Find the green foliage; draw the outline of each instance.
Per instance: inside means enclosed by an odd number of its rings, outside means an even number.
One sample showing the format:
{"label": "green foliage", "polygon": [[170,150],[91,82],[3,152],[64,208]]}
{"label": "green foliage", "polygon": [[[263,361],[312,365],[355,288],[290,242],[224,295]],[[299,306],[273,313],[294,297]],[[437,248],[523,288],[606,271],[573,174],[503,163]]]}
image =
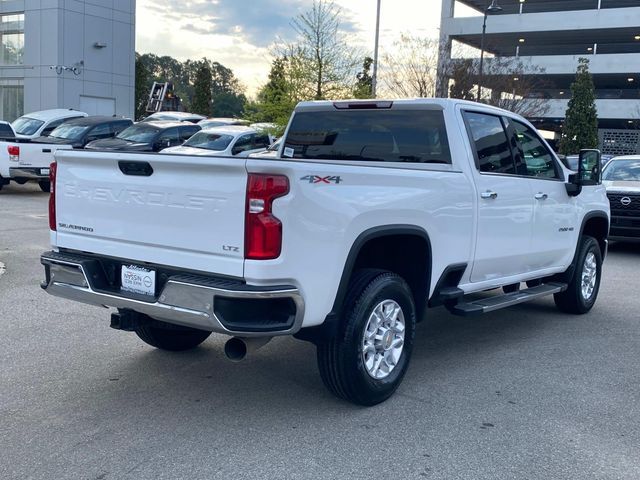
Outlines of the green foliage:
{"label": "green foliage", "polygon": [[150,81],[151,75],[140,55],[136,53],[135,68],[135,97],[134,101],[135,103],[135,119],[138,120],[142,119],[146,114],[146,107],[152,82]]}
{"label": "green foliage", "polygon": [[[174,86],[174,92],[181,98],[185,111],[191,111],[195,100],[196,91],[195,87],[199,71],[204,67],[208,68],[211,73],[211,96],[213,104],[213,111],[233,112],[233,116],[241,115],[246,101],[241,84],[235,76],[232,70],[217,62],[210,61],[206,58],[194,61],[188,60],[181,62],[169,56],[158,56],[154,54],[137,55],[137,60],[140,64],[140,72],[145,71],[147,76],[143,75],[140,84],[140,92],[145,91],[145,103],[153,82],[172,82]],[[215,105],[216,101],[222,102],[220,107],[216,109]],[[142,109],[144,114],[144,105]]]}
{"label": "green foliage", "polygon": [[373,79],[370,72],[374,60],[368,56],[364,58],[362,71],[355,75],[357,79],[353,94],[354,94],[354,98],[363,99],[372,98],[373,84]]}
{"label": "green foliage", "polygon": [[295,89],[291,82],[291,72],[289,59],[284,57],[274,59],[269,75],[269,80],[258,93],[257,97],[257,101],[249,105],[245,110],[245,114],[255,122],[268,122],[283,127],[287,124],[290,116],[298,100],[295,93]]}
{"label": "green foliage", "polygon": [[197,71],[194,83],[194,95],[191,112],[207,116],[211,115],[212,86],[212,73],[207,64],[203,63]]}
{"label": "green foliage", "polygon": [[580,58],[575,80],[571,87],[572,97],[569,102],[559,147],[560,153],[565,155],[578,153],[581,149],[598,148],[598,129],[597,112],[595,104],[595,95],[593,79],[589,71],[589,60],[585,58]]}

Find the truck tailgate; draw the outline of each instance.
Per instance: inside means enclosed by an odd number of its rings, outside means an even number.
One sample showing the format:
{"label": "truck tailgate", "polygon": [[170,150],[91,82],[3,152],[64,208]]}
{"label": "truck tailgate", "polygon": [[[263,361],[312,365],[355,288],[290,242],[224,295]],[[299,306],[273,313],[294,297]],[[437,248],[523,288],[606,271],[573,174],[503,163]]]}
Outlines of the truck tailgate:
{"label": "truck tailgate", "polygon": [[[245,161],[236,158],[165,155],[121,154],[80,151],[59,152],[55,155],[58,162],[56,196],[57,231],[54,244],[61,248],[66,248],[130,260],[237,277],[243,277],[244,257],[244,218],[247,177]],[[149,165],[153,171],[144,170]]]}
{"label": "truck tailgate", "polygon": [[55,152],[59,150],[68,150],[72,149],[72,145],[56,144],[28,143],[17,144],[20,148],[19,165],[17,166],[24,167],[49,168],[49,166],[54,159]]}

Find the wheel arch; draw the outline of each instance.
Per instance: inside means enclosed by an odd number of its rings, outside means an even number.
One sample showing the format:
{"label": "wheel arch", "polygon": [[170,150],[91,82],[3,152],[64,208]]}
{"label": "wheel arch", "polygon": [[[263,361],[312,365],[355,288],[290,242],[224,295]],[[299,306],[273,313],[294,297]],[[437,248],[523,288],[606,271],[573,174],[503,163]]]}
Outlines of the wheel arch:
{"label": "wheel arch", "polygon": [[320,326],[302,330],[296,337],[307,340],[315,341],[319,334],[323,338],[334,336],[342,313],[342,308],[353,273],[359,268],[377,268],[391,271],[399,275],[408,283],[413,295],[417,318],[420,319],[427,305],[431,284],[432,256],[431,241],[425,229],[414,225],[386,225],[371,228],[361,233],[352,244],[344,264],[339,284],[331,311]]}

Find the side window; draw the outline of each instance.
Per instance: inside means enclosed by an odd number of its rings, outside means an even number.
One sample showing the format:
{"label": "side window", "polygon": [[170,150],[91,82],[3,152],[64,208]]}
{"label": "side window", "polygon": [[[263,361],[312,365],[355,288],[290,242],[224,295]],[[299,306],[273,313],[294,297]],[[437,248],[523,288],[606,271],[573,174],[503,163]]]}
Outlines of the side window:
{"label": "side window", "polygon": [[237,155],[241,153],[252,149],[252,142],[254,135],[250,134],[251,135],[245,135],[239,138],[236,142],[232,150],[232,155]]}
{"label": "side window", "polygon": [[560,178],[558,169],[553,156],[546,147],[535,131],[526,125],[516,120],[510,120],[509,122],[515,132],[517,149],[516,156],[522,158],[526,167],[525,174],[528,176],[555,179]]}
{"label": "side window", "polygon": [[132,123],[119,121],[120,122],[114,122],[112,125],[112,133],[114,136],[117,135],[130,126],[132,125],[130,124]]}
{"label": "side window", "polygon": [[477,153],[478,165],[479,171],[485,173],[510,174],[516,173],[507,135],[500,117],[487,114],[472,112],[465,112],[464,115],[473,144]]}
{"label": "side window", "polygon": [[191,126],[184,126],[186,127],[181,127],[180,138],[181,142],[188,140],[191,137],[201,129],[199,127]]}
{"label": "side window", "polygon": [[159,138],[159,141],[161,145],[161,148],[165,148],[170,146],[174,146],[179,144],[179,131],[177,127],[175,128],[171,128],[162,133]]}
{"label": "side window", "polygon": [[254,144],[252,148],[255,149],[267,148],[270,145],[269,136],[265,134],[260,134],[255,136]]}
{"label": "side window", "polygon": [[100,124],[96,126],[90,131],[89,136],[92,139],[98,139],[107,138],[111,136],[111,126],[108,122],[104,124]]}
{"label": "side window", "polygon": [[60,119],[51,122],[44,128],[41,134],[43,136],[49,136],[53,130],[59,126],[63,123],[69,119]]}

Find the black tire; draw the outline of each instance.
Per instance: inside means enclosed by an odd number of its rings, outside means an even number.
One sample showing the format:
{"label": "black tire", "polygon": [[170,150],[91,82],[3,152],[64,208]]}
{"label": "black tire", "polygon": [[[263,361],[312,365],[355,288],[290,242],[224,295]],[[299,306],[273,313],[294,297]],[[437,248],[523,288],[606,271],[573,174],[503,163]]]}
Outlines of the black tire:
{"label": "black tire", "polygon": [[[602,257],[599,245],[595,238],[588,236],[583,236],[580,240],[577,256],[576,266],[571,278],[568,283],[568,290],[554,295],[555,304],[563,312],[575,314],[584,314],[591,310],[597,298],[601,281],[602,269]],[[587,298],[583,295],[582,284],[586,258],[592,253],[595,261],[596,271],[595,283],[592,293]]]}
{"label": "black tire", "polygon": [[51,188],[50,181],[39,181],[38,183],[40,188],[43,192],[50,193]]}
{"label": "black tire", "polygon": [[[359,405],[370,406],[383,402],[393,394],[401,382],[407,370],[411,356],[415,331],[416,317],[414,303],[410,288],[402,278],[395,274],[387,271],[366,269],[355,272],[349,286],[349,290],[344,302],[341,321],[336,337],[317,344],[317,360],[322,379],[326,387],[336,396]],[[403,348],[391,372],[384,378],[375,378],[369,374],[365,363],[362,345],[364,332],[373,310],[386,300],[391,300],[401,307],[405,323]]]}
{"label": "black tire", "polygon": [[174,351],[183,351],[192,349],[198,346],[210,336],[211,332],[187,327],[178,326],[154,320],[137,326],[135,332],[141,340],[152,346],[163,350]]}
{"label": "black tire", "polygon": [[520,290],[520,283],[516,283],[518,284],[512,284],[503,286],[502,288],[504,293],[507,294],[516,292]]}

